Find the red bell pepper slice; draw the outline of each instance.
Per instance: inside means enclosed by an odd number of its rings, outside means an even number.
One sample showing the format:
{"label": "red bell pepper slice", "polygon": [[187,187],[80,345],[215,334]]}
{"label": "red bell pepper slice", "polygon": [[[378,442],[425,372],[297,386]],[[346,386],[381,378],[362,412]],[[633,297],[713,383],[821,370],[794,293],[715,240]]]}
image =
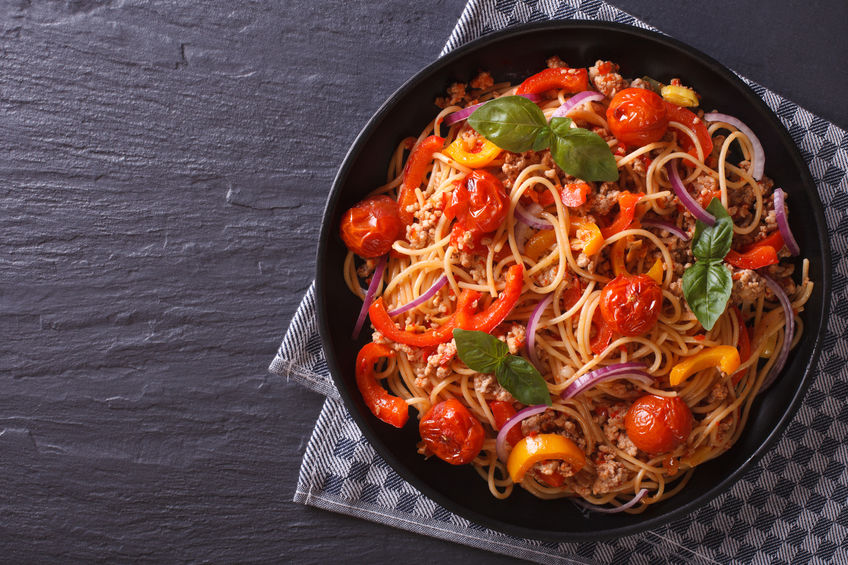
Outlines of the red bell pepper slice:
{"label": "red bell pepper slice", "polygon": [[516,95],[525,94],[539,94],[551,90],[557,90],[561,89],[568,93],[576,93],[588,90],[588,71],[584,68],[573,69],[564,68],[552,68],[546,69],[528,78],[518,86],[515,92]]}
{"label": "red bell pepper slice", "polygon": [[451,340],[453,329],[457,328],[455,315],[451,317],[441,326],[419,333],[402,330],[397,327],[386,310],[382,296],[369,307],[369,317],[374,327],[388,339],[394,342],[417,347],[432,347]]}
{"label": "red bell pepper slice", "polygon": [[586,202],[587,198],[591,191],[591,186],[587,183],[583,181],[579,181],[565,184],[562,188],[560,194],[563,205],[574,208],[582,205]]}
{"label": "red bell pepper slice", "polygon": [[441,151],[445,142],[444,138],[433,135],[426,138],[413,148],[403,172],[402,183],[398,193],[398,201],[399,215],[402,221],[407,225],[411,224],[414,218],[413,213],[407,211],[407,207],[414,204],[416,200],[415,189],[421,185],[432,162],[434,153]]}
{"label": "red bell pepper slice", "polygon": [[618,195],[619,213],[611,225],[601,229],[602,236],[606,239],[630,227],[635,217],[636,207],[639,201],[644,195],[643,193],[632,193],[625,191]]}
{"label": "red bell pepper slice", "polygon": [[595,336],[590,339],[590,349],[594,354],[599,355],[605,350],[612,340],[613,335],[613,331],[607,324],[600,312],[600,308],[597,308],[593,316],[593,320],[592,321],[597,330]]}
{"label": "red bell pepper slice", "polygon": [[[511,403],[503,401],[489,401],[489,407],[492,412],[495,422],[495,430],[498,431],[511,419],[516,415],[516,411]],[[516,425],[507,433],[506,440],[510,445],[514,445],[520,441],[523,437],[520,425]]]}
{"label": "red bell pepper slice", "polygon": [[[674,121],[682,124],[688,127],[694,131],[703,150],[703,155],[705,160],[711,153],[713,149],[713,143],[704,121],[699,118],[691,111],[672,103],[666,102],[666,108],[669,121]],[[689,136],[681,133],[678,137],[679,143],[682,148],[697,159],[697,149]]]}
{"label": "red bell pepper slice", "polygon": [[746,246],[740,249],[740,253],[745,253],[762,246],[769,246],[773,248],[777,251],[781,250],[785,244],[782,236],[779,230],[776,230],[766,237],[760,240]]}
{"label": "red bell pepper slice", "polygon": [[356,383],[366,405],[375,417],[386,423],[398,428],[402,428],[408,420],[409,416],[408,406],[404,400],[387,392],[377,381],[374,372],[374,366],[376,362],[383,358],[394,356],[394,351],[382,344],[368,343],[358,352],[356,364]]}
{"label": "red bell pepper slice", "polygon": [[489,333],[505,319],[519,301],[523,285],[523,265],[517,264],[509,268],[505,277],[505,288],[495,301],[485,310],[475,315],[469,322],[470,326],[466,329],[481,331]]}
{"label": "red bell pepper slice", "polygon": [[731,249],[725,257],[725,261],[736,268],[743,269],[757,269],[778,263],[777,251],[773,247],[766,245],[762,245],[744,253],[740,253]]}

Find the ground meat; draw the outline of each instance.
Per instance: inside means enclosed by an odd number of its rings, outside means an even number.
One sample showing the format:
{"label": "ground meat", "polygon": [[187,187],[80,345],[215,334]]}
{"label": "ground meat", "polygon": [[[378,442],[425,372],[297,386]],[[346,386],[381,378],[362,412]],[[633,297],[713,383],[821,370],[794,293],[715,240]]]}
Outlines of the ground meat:
{"label": "ground meat", "polygon": [[589,78],[596,89],[608,98],[612,98],[615,94],[629,86],[629,81],[623,78],[618,72],[619,66],[609,61],[598,60],[593,67],[589,67]]}
{"label": "ground meat", "polygon": [[753,270],[742,269],[738,269],[731,267],[731,271],[733,280],[733,285],[730,299],[731,303],[738,303],[743,302],[752,303],[757,301],[760,296],[766,293],[768,287],[764,280]]}
{"label": "ground meat", "polygon": [[708,193],[719,190],[719,184],[716,178],[706,173],[702,173],[696,178],[692,184],[692,188],[694,191],[696,198],[700,199],[699,197],[704,196]]}
{"label": "ground meat", "polygon": [[558,265],[552,265],[552,266],[540,272],[536,277],[537,284],[541,286],[546,286],[552,283],[556,277],[558,269]]}
{"label": "ground meat", "polygon": [[611,443],[615,445],[620,435],[624,435],[624,419],[629,406],[627,404],[619,403],[608,408],[608,415],[606,420],[603,425],[603,429],[605,437]]}
{"label": "ground meat", "polygon": [[436,227],[442,215],[444,197],[442,192],[436,196],[425,201],[424,206],[416,209],[413,215],[417,221],[406,227],[406,238],[412,248],[416,249],[420,249],[428,246],[435,242]]}
{"label": "ground meat", "polygon": [[633,473],[620,462],[612,459],[601,463],[596,467],[597,477],[592,486],[592,492],[596,495],[600,495],[615,491],[623,484],[631,478]]}
{"label": "ground meat", "polygon": [[586,442],[583,436],[581,428],[565,414],[555,411],[546,411],[546,412],[524,419],[521,424],[522,431],[525,436],[533,432],[540,433],[555,433],[563,436],[571,440],[583,450],[586,446]]}
{"label": "ground meat", "polygon": [[504,162],[502,166],[502,171],[506,177],[504,180],[504,185],[507,190],[512,189],[514,182],[522,170],[528,166],[535,164],[541,163],[543,158],[541,152],[530,151],[519,154],[508,152],[505,153]]}
{"label": "ground meat", "polygon": [[603,182],[598,189],[590,195],[585,205],[589,213],[598,216],[605,216],[609,214],[618,203],[618,197],[621,191],[618,184],[611,182]]}
{"label": "ground meat", "polygon": [[517,354],[524,346],[526,338],[526,328],[524,325],[516,323],[512,323],[511,327],[502,340],[506,342],[511,354]]}
{"label": "ground meat", "polygon": [[[465,106],[475,101],[478,96],[485,90],[490,88],[495,84],[489,72],[480,72],[469,84],[457,82],[452,84],[447,88],[447,97],[437,97],[434,102],[438,107],[443,108],[454,105]],[[469,92],[469,85],[471,88]]]}
{"label": "ground meat", "polygon": [[452,339],[450,342],[439,344],[435,352],[427,358],[425,371],[423,375],[425,377],[435,376],[441,380],[451,375],[450,364],[456,354],[457,349],[455,341]]}
{"label": "ground meat", "polygon": [[492,75],[488,72],[482,70],[470,83],[471,89],[480,90],[488,90],[494,85],[494,81]]}
{"label": "ground meat", "polygon": [[511,402],[514,400],[510,393],[500,385],[494,375],[488,374],[475,374],[473,384],[475,391],[480,392],[486,399]]}
{"label": "ground meat", "polygon": [[[488,279],[487,275],[485,258],[481,256],[472,253],[462,252],[459,255],[459,262],[462,267],[466,268],[468,273],[476,284],[480,285],[484,285],[488,284]],[[473,234],[470,232],[465,232],[458,242],[460,249],[468,247],[468,242]]]}
{"label": "ground meat", "polygon": [[360,278],[365,279],[367,283],[371,283],[368,279],[375,269],[377,264],[377,259],[366,259],[364,263],[360,265],[357,269],[357,274]]}
{"label": "ground meat", "polygon": [[554,56],[548,58],[546,61],[548,68],[568,68],[568,64],[564,61],[558,56],[554,55]]}
{"label": "ground meat", "polygon": [[638,452],[638,449],[626,433],[621,433],[618,437],[616,443],[617,447],[626,453],[631,456],[636,456]]}
{"label": "ground meat", "polygon": [[726,385],[723,381],[717,383],[711,390],[708,396],[707,401],[708,404],[712,404],[716,402],[720,402],[724,401],[727,397],[729,392]]}
{"label": "ground meat", "polygon": [[639,88],[648,90],[652,90],[651,84],[641,78],[637,78],[632,80],[630,84],[630,88]]}

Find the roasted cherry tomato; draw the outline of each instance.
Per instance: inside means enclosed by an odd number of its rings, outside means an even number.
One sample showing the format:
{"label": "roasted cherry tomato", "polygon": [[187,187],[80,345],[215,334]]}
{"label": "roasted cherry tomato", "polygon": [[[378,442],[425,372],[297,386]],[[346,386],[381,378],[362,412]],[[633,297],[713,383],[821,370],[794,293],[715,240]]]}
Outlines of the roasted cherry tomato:
{"label": "roasted cherry tomato", "polygon": [[665,135],[668,125],[668,118],[666,104],[660,96],[650,90],[638,88],[627,88],[617,93],[613,98],[606,112],[609,128],[614,136],[621,142],[629,145],[642,146],[659,140]]}
{"label": "roasted cherry tomato", "polygon": [[399,216],[396,202],[388,196],[382,195],[368,198],[360,202],[346,212],[342,219],[340,229],[341,237],[348,248],[359,256],[367,258],[378,257],[385,254],[390,250],[392,245],[402,234],[404,226]]}
{"label": "roasted cherry tomato", "polygon": [[645,395],[634,402],[629,409],[625,417],[625,427],[627,435],[637,448],[651,455],[655,455],[671,451],[686,441],[691,431],[693,418],[691,411],[684,401],[678,397],[667,398],[655,395]]}
{"label": "roasted cherry tomato", "polygon": [[[496,431],[500,431],[506,423],[516,415],[516,411],[511,403],[503,401],[490,401],[489,406],[495,421],[495,427]],[[520,425],[514,425],[507,434],[506,440],[511,446],[516,444],[523,438],[522,430]]]}
{"label": "roasted cherry tomato", "polygon": [[[703,152],[704,160],[710,155],[713,149],[713,142],[706,126],[703,121],[695,114],[691,111],[666,101],[666,108],[669,121],[673,121],[678,122],[688,127],[694,131]],[[678,140],[682,148],[697,159],[698,156],[697,151],[692,140],[688,135],[678,132]]]}
{"label": "roasted cherry tomato", "polygon": [[488,233],[497,229],[507,216],[507,195],[501,180],[485,170],[475,170],[465,178],[465,182],[455,188],[450,201],[444,212],[450,218],[455,218],[469,229],[484,233]]}
{"label": "roasted cherry tomato", "polygon": [[453,465],[460,465],[470,463],[478,454],[482,448],[485,434],[481,424],[460,401],[453,399],[448,399],[432,406],[420,421],[419,431],[427,450],[443,460]]}
{"label": "roasted cherry tomato", "polygon": [[591,186],[586,182],[578,180],[578,181],[572,183],[568,183],[563,186],[560,192],[562,204],[568,207],[578,207],[582,205],[586,202],[588,196],[591,192]]}
{"label": "roasted cherry tomato", "polygon": [[605,285],[601,295],[600,308],[603,319],[610,327],[614,331],[625,336],[637,336],[646,333],[655,325],[660,313],[662,302],[662,292],[660,286],[649,276],[642,274],[635,275],[620,275]]}

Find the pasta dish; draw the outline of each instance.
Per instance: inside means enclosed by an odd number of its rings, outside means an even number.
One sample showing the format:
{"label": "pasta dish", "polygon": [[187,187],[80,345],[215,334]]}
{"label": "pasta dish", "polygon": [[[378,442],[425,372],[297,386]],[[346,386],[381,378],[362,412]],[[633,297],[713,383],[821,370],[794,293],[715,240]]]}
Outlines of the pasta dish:
{"label": "pasta dish", "polygon": [[599,512],[639,512],[683,489],[696,467],[728,450],[742,434],[756,397],[772,384],[804,330],[799,316],[814,287],[789,225],[786,193],[765,175],[765,151],[753,131],[733,115],[703,111],[697,89],[675,78],[663,83],[649,77],[625,79],[612,61],[598,61],[590,68],[572,68],[555,56],[544,69],[517,85],[498,83],[485,71],[466,84],[456,83],[435,103],[442,108],[417,136],[402,140],[388,163],[386,183],[343,214],[339,232],[349,251],[342,269],[348,288],[364,302],[352,336],[357,339],[368,318],[373,329],[356,360],[356,383],[373,416],[396,428],[406,426],[412,406],[418,411],[419,453],[453,465],[473,465],[496,498],[508,498],[516,485],[543,499],[569,497],[584,508]]}

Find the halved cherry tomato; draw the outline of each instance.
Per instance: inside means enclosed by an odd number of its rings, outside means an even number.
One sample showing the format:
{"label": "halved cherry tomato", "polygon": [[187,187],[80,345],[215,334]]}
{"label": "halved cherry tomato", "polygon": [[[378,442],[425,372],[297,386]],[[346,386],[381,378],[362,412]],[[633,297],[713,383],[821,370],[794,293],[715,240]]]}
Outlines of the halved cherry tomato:
{"label": "halved cherry tomato", "polygon": [[394,356],[394,351],[382,344],[368,343],[358,352],[356,364],[356,383],[366,405],[375,417],[386,423],[401,429],[406,423],[409,417],[408,406],[404,400],[396,396],[390,395],[376,380],[374,372],[374,364],[381,359]]}
{"label": "halved cherry tomato", "polygon": [[492,174],[484,170],[476,170],[466,177],[465,182],[454,189],[451,199],[444,212],[449,219],[455,218],[469,229],[478,231],[482,233],[488,233],[497,229],[507,216],[507,202],[508,198],[502,182]]}
{"label": "halved cherry tomato", "polygon": [[725,261],[736,268],[743,269],[757,269],[778,263],[778,258],[776,250],[772,247],[767,245],[760,245],[745,253],[740,253],[731,249],[725,257]]}
{"label": "halved cherry tomato", "polygon": [[[702,120],[695,114],[691,111],[671,103],[665,102],[668,120],[678,122],[694,130],[703,151],[704,160],[710,155],[713,149],[713,143],[706,126]],[[681,133],[678,137],[679,144],[682,148],[697,159],[698,155],[693,142],[689,136]]]}
{"label": "halved cherry tomato", "polygon": [[575,69],[563,67],[546,69],[526,79],[515,91],[516,95],[525,94],[539,94],[551,90],[563,90],[567,93],[577,93],[588,89],[588,71],[584,68]]}
{"label": "halved cherry tomato", "polygon": [[625,430],[630,440],[641,450],[651,455],[655,455],[671,451],[687,440],[691,432],[693,419],[691,410],[680,397],[663,397],[655,395],[645,395],[635,401],[628,410],[625,419]]}
{"label": "halved cherry tomato", "polygon": [[481,424],[460,401],[453,399],[448,399],[432,406],[425,414],[419,424],[419,431],[426,449],[441,459],[453,465],[461,465],[470,463],[478,454],[482,448],[485,437],[485,433]]}
{"label": "halved cherry tomato", "polygon": [[[504,401],[490,401],[489,406],[495,421],[495,430],[499,431],[510,419],[516,415],[516,411],[512,404]],[[520,425],[514,425],[507,434],[506,440],[510,445],[514,445],[520,441],[523,436]]]}
{"label": "halved cherry tomato", "polygon": [[591,186],[587,183],[583,181],[579,181],[565,184],[560,192],[562,204],[568,207],[578,207],[582,205],[586,202],[587,198],[591,191]]}
{"label": "halved cherry tomato", "polygon": [[592,320],[595,331],[594,335],[590,340],[590,350],[596,355],[600,355],[611,342],[613,335],[613,331],[600,313],[600,309],[596,309]]}
{"label": "halved cherry tomato", "polygon": [[668,118],[666,104],[660,96],[650,90],[638,88],[627,88],[617,93],[613,98],[606,112],[609,128],[618,141],[629,145],[642,146],[659,140],[665,135],[668,124]]}
{"label": "halved cherry tomato", "polygon": [[611,329],[625,336],[637,336],[646,333],[656,324],[662,305],[662,292],[660,286],[649,276],[642,274],[635,275],[621,275],[606,284],[602,291],[599,308],[603,318]]}
{"label": "halved cherry tomato", "polygon": [[402,183],[398,193],[398,214],[405,225],[411,224],[414,218],[413,213],[406,209],[416,202],[415,189],[421,185],[433,160],[433,155],[443,149],[445,138],[433,135],[424,139],[412,149],[403,172]]}
{"label": "halved cherry tomato", "polygon": [[352,251],[361,257],[370,258],[378,257],[385,254],[390,250],[392,245],[402,234],[404,227],[399,216],[397,205],[393,199],[384,195],[369,197],[348,210],[343,217],[340,226],[340,235],[346,246]]}

